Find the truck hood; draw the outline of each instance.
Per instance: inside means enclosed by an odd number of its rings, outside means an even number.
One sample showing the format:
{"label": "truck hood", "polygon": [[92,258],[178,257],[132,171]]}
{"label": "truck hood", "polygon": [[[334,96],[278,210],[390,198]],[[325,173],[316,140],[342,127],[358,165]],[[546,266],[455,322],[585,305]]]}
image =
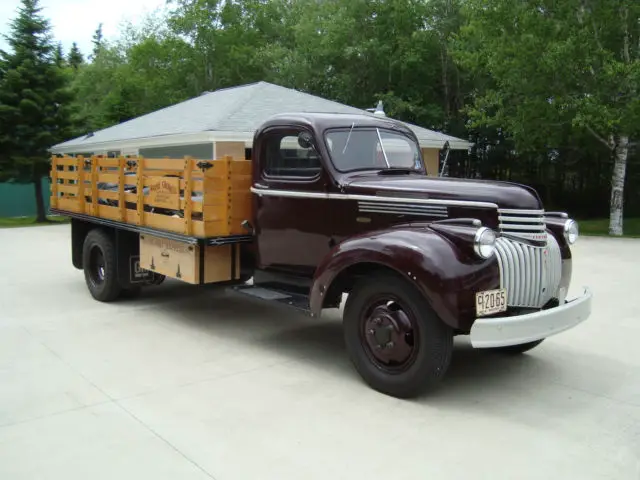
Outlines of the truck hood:
{"label": "truck hood", "polygon": [[414,174],[402,174],[380,175],[376,173],[359,174],[344,180],[343,186],[345,191],[351,194],[378,195],[389,196],[395,194],[399,196],[415,196],[415,198],[424,198],[444,200],[487,202],[497,204],[499,208],[516,209],[542,209],[542,203],[536,191],[528,186],[509,182],[436,177],[430,177]]}

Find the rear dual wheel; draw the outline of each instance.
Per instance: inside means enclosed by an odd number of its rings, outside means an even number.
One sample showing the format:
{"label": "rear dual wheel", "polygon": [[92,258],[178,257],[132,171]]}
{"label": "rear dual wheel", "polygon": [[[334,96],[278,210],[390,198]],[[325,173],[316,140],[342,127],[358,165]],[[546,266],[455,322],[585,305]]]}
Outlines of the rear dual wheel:
{"label": "rear dual wheel", "polygon": [[[83,266],[86,284],[93,298],[102,302],[111,302],[121,298],[135,298],[141,293],[141,286],[132,285],[127,287],[122,287],[118,281],[116,247],[112,237],[102,229],[93,229],[87,234],[83,247]],[[159,276],[153,279],[160,284],[164,278]]]}
{"label": "rear dual wheel", "polygon": [[412,397],[436,387],[446,372],[450,363],[453,346],[453,335],[451,329],[439,319],[427,301],[414,285],[398,275],[385,273],[359,282],[350,295],[345,306],[344,325],[344,337],[351,360],[358,372],[369,385],[376,390],[395,397],[405,398]]}
{"label": "rear dual wheel", "polygon": [[117,274],[117,260],[115,246],[111,237],[104,231],[100,229],[93,229],[86,236],[83,247],[83,265],[85,280],[88,288],[94,299],[103,302],[110,302],[115,300],[124,292],[118,281]]}

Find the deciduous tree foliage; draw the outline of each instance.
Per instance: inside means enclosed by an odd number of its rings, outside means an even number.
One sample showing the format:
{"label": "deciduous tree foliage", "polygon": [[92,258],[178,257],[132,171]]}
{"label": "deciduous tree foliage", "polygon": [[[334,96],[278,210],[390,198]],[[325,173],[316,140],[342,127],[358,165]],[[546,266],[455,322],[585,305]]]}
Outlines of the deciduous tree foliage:
{"label": "deciduous tree foliage", "polygon": [[476,75],[487,78],[485,89],[476,89],[473,103],[468,110],[474,125],[490,125],[506,130],[519,150],[538,151],[552,156],[568,135],[578,133],[590,135],[604,146],[603,153],[613,158],[610,200],[610,234],[622,235],[623,191],[630,139],[640,134],[640,3],[626,0],[545,0],[539,1],[501,0],[467,0],[465,4],[466,24],[460,32],[456,49],[458,61]]}
{"label": "deciduous tree foliage", "polygon": [[10,24],[11,30],[7,38],[10,52],[0,51],[0,179],[34,184],[37,209],[37,221],[46,221],[41,180],[49,171],[49,156],[47,150],[50,146],[72,136],[71,109],[71,96],[63,70],[64,58],[60,48],[55,47],[50,37],[48,21],[40,15],[40,8],[37,0],[22,0],[22,4],[15,19]]}
{"label": "deciduous tree foliage", "polygon": [[622,199],[629,214],[640,215],[640,190],[632,187],[640,183],[640,155],[634,146],[638,141],[638,3],[621,0],[336,0],[169,0],[167,12],[151,16],[141,27],[127,26],[116,39],[105,39],[99,26],[94,36],[94,47],[85,63],[79,51],[72,48],[65,62],[64,74],[72,80],[79,133],[85,134],[216,89],[265,80],[363,108],[372,108],[382,99],[387,115],[472,140],[471,152],[455,152],[449,160],[450,175],[520,181],[538,188],[547,209],[565,209],[582,216],[612,215],[612,234],[622,231]]}

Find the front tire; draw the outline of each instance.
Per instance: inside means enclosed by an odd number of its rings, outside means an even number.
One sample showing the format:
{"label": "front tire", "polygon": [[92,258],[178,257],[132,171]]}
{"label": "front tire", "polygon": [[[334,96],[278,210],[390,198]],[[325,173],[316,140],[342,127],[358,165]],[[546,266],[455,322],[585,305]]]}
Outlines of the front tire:
{"label": "front tire", "polygon": [[536,347],[542,343],[544,339],[539,340],[526,343],[508,346],[491,348],[490,350],[500,353],[512,355],[516,355],[524,353]]}
{"label": "front tire", "polygon": [[89,232],[85,239],[83,247],[83,265],[85,281],[90,292],[94,299],[103,302],[110,302],[119,298],[122,292],[122,288],[118,282],[117,273],[117,266],[115,246],[111,237],[104,231],[100,229],[94,229]]}
{"label": "front tire", "polygon": [[382,393],[399,398],[410,398],[435,388],[444,376],[450,364],[453,346],[453,331],[440,320],[422,294],[408,281],[398,275],[386,273],[361,280],[355,287],[347,299],[343,324],[344,337],[347,349],[354,367],[369,386]]}

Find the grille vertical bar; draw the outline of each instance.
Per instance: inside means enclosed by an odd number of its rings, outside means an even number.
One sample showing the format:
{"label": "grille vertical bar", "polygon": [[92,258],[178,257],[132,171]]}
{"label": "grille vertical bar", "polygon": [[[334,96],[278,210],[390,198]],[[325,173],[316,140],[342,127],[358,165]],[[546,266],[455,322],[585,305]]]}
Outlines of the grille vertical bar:
{"label": "grille vertical bar", "polygon": [[500,236],[496,241],[496,252],[501,274],[501,286],[507,289],[507,305],[515,307],[521,307],[540,308],[556,295],[560,284],[562,265],[560,247],[552,235],[547,234],[547,245],[543,247],[532,246]]}

